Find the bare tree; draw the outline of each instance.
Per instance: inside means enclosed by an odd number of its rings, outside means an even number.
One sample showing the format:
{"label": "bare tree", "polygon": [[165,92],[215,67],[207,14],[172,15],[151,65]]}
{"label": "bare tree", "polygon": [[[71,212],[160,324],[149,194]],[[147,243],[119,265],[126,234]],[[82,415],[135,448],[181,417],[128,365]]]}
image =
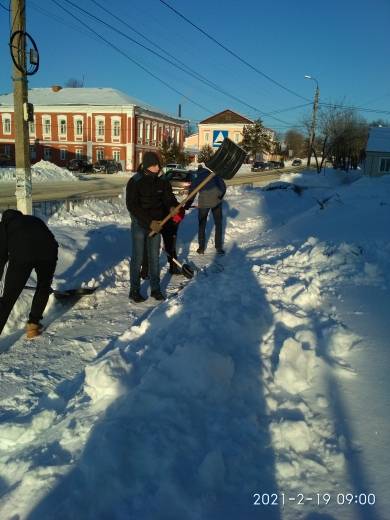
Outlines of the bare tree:
{"label": "bare tree", "polygon": [[302,133],[295,129],[291,129],[286,132],[284,140],[288,149],[292,151],[293,156],[299,157],[304,153],[305,145],[305,138]]}
{"label": "bare tree", "polygon": [[84,86],[84,80],[80,80],[75,78],[71,78],[67,80],[65,84],[65,87],[70,88],[83,88]]}

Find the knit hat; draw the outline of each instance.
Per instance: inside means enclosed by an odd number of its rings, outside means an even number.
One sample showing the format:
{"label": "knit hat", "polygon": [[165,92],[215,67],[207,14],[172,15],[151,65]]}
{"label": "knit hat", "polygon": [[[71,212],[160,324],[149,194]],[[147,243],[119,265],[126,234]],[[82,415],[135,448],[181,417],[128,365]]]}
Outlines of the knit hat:
{"label": "knit hat", "polygon": [[149,152],[145,152],[143,156],[142,165],[144,169],[147,169],[152,166],[157,165],[158,165],[161,170],[161,164],[158,155],[154,152],[147,151]]}

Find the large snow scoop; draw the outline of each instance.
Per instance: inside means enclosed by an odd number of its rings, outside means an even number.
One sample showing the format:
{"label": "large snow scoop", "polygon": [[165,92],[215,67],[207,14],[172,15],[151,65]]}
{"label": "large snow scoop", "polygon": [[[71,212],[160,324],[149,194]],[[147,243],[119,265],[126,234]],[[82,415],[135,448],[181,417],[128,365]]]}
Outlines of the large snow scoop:
{"label": "large snow scoop", "polygon": [[[74,297],[78,296],[82,296],[92,294],[98,288],[96,287],[91,287],[93,288],[85,287],[86,288],[80,287],[82,288],[78,288],[63,290],[56,290],[52,289],[52,293],[55,297],[57,299],[62,299]],[[25,286],[25,289],[32,290],[36,291],[36,287],[32,286]]]}
{"label": "large snow scoop", "polygon": [[181,269],[181,273],[188,279],[192,279],[194,275],[194,271],[189,264],[184,264],[186,263],[181,264],[177,259],[172,257],[171,260]]}
{"label": "large snow scoop", "polygon": [[[177,214],[181,207],[185,206],[187,202],[195,196],[211,179],[217,175],[227,180],[233,178],[241,166],[247,154],[247,152],[228,138],[225,138],[221,146],[211,159],[205,162],[206,168],[210,170],[210,174],[172,211],[160,222],[160,229],[175,215]],[[149,237],[155,235],[155,232],[150,232]]]}

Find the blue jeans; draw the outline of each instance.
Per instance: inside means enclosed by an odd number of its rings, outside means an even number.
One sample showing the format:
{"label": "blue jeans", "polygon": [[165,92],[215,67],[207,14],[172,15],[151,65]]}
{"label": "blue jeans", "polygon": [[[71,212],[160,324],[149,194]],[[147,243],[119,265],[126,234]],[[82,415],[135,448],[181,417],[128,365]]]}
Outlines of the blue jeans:
{"label": "blue jeans", "polygon": [[148,237],[149,231],[141,226],[136,219],[132,219],[131,224],[131,233],[132,249],[130,267],[130,291],[139,291],[140,287],[140,272],[142,263],[145,240],[146,242],[148,257],[148,268],[151,290],[156,291],[160,290],[160,272],[159,259],[161,235],[157,234],[152,237]]}

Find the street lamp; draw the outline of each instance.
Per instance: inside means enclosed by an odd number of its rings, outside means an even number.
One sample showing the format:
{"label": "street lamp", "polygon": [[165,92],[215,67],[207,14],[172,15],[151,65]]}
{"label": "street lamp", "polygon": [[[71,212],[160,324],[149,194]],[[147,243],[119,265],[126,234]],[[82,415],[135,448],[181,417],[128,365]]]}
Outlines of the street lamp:
{"label": "street lamp", "polygon": [[304,78],[312,80],[316,82],[316,88],[313,105],[312,119],[310,133],[309,149],[307,162],[307,166],[310,167],[312,150],[314,143],[315,136],[316,118],[318,108],[319,98],[319,87],[317,79],[309,75],[305,75]]}

